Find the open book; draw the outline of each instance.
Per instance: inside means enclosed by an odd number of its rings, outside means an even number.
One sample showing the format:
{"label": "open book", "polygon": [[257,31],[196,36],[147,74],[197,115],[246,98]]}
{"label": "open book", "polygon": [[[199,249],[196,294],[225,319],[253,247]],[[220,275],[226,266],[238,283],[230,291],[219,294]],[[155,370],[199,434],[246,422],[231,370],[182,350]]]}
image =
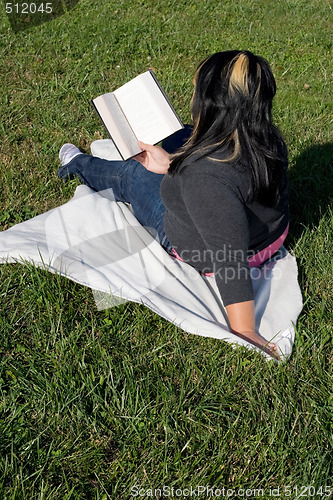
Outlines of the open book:
{"label": "open book", "polygon": [[181,129],[183,125],[154,74],[152,69],[139,75],[113,92],[104,94],[92,100],[93,106],[100,117],[110,137],[113,141],[122,158],[126,160],[141,152],[140,148],[137,143],[138,140],[148,144],[156,144]]}

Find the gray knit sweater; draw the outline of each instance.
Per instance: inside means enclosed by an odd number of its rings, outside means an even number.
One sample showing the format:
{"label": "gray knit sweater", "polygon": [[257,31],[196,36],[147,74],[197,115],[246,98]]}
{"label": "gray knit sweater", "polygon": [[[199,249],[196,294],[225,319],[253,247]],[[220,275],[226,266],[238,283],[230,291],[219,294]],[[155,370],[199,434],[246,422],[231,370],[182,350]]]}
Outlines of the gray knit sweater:
{"label": "gray knit sweater", "polygon": [[289,220],[288,203],[288,189],[285,171],[285,187],[275,208],[269,208],[249,199],[249,187],[251,183],[251,173],[245,165],[219,162],[204,158],[196,161],[173,176],[166,174],[161,185],[161,195],[166,208],[165,223],[165,232],[172,246],[183,260],[201,272],[214,273],[224,306],[253,299],[253,292],[247,259],[252,255],[262,250],[275,241],[285,230]]}

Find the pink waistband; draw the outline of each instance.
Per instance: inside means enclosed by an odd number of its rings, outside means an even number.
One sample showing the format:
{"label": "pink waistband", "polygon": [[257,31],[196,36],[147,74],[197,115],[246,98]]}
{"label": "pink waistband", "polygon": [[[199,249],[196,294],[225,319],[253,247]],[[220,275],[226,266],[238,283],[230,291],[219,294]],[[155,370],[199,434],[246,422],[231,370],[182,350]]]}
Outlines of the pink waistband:
{"label": "pink waistband", "polygon": [[289,223],[281,236],[270,245],[259,252],[252,256],[248,259],[248,263],[249,267],[257,267],[267,260],[275,253],[279,250],[287,236],[289,228]]}
{"label": "pink waistband", "polygon": [[[289,228],[289,223],[281,236],[270,245],[248,259],[248,263],[249,267],[257,267],[267,260],[275,253],[279,250],[287,236]],[[176,251],[176,250],[172,248],[172,253],[175,258],[183,262],[183,260]],[[202,273],[203,275],[208,276],[213,276],[215,273]]]}

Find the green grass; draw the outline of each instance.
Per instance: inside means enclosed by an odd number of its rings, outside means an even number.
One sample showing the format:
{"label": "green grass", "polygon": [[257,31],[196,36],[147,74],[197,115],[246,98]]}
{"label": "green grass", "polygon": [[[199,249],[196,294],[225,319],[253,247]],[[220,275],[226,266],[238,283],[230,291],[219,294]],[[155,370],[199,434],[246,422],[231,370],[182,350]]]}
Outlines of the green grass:
{"label": "green grass", "polygon": [[[133,1],[81,0],[74,9],[53,21],[14,34],[2,7],[0,15],[1,196],[0,226],[2,230],[67,201],[78,183],[63,184],[56,176],[58,150],[64,142],[72,141],[88,152],[91,141],[104,133],[89,104],[90,99],[127,81],[152,66],[183,120],[188,122],[193,73],[199,61],[214,51],[244,47],[269,59],[279,86],[274,110],[275,120],[283,132],[290,151],[291,227],[287,248],[297,257],[304,307],[298,323],[294,352],[287,364],[266,363],[261,355],[214,340],[187,335],[143,306],[129,303],[104,311],[97,311],[91,290],[27,265],[0,265],[0,498],[11,500],[52,499],[131,499],[131,488],[196,487],[263,489],[262,498],[271,498],[269,488],[280,488],[280,497],[301,498],[301,487],[313,485],[317,492],[312,498],[327,498],[325,486],[332,486],[332,348],[333,303],[332,254],[333,230],[332,196],[333,176],[332,42],[333,10],[329,0],[236,1],[162,0]],[[284,486],[292,488],[291,496],[284,495]]]}

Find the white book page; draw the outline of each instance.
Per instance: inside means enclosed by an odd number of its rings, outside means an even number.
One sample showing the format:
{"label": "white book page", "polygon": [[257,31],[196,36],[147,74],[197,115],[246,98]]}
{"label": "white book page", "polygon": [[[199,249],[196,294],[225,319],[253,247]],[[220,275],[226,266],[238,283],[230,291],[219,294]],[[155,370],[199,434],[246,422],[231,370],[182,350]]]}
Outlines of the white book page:
{"label": "white book page", "polygon": [[93,102],[103,122],[111,137],[124,159],[127,159],[137,154],[142,151],[137,144],[137,140],[122,111],[119,107],[117,100],[112,93],[108,93],[94,99]]}
{"label": "white book page", "polygon": [[165,98],[154,78],[149,71],[138,76],[115,91],[113,91],[130,125],[138,139],[149,144],[156,144],[182,127],[174,112]]}

